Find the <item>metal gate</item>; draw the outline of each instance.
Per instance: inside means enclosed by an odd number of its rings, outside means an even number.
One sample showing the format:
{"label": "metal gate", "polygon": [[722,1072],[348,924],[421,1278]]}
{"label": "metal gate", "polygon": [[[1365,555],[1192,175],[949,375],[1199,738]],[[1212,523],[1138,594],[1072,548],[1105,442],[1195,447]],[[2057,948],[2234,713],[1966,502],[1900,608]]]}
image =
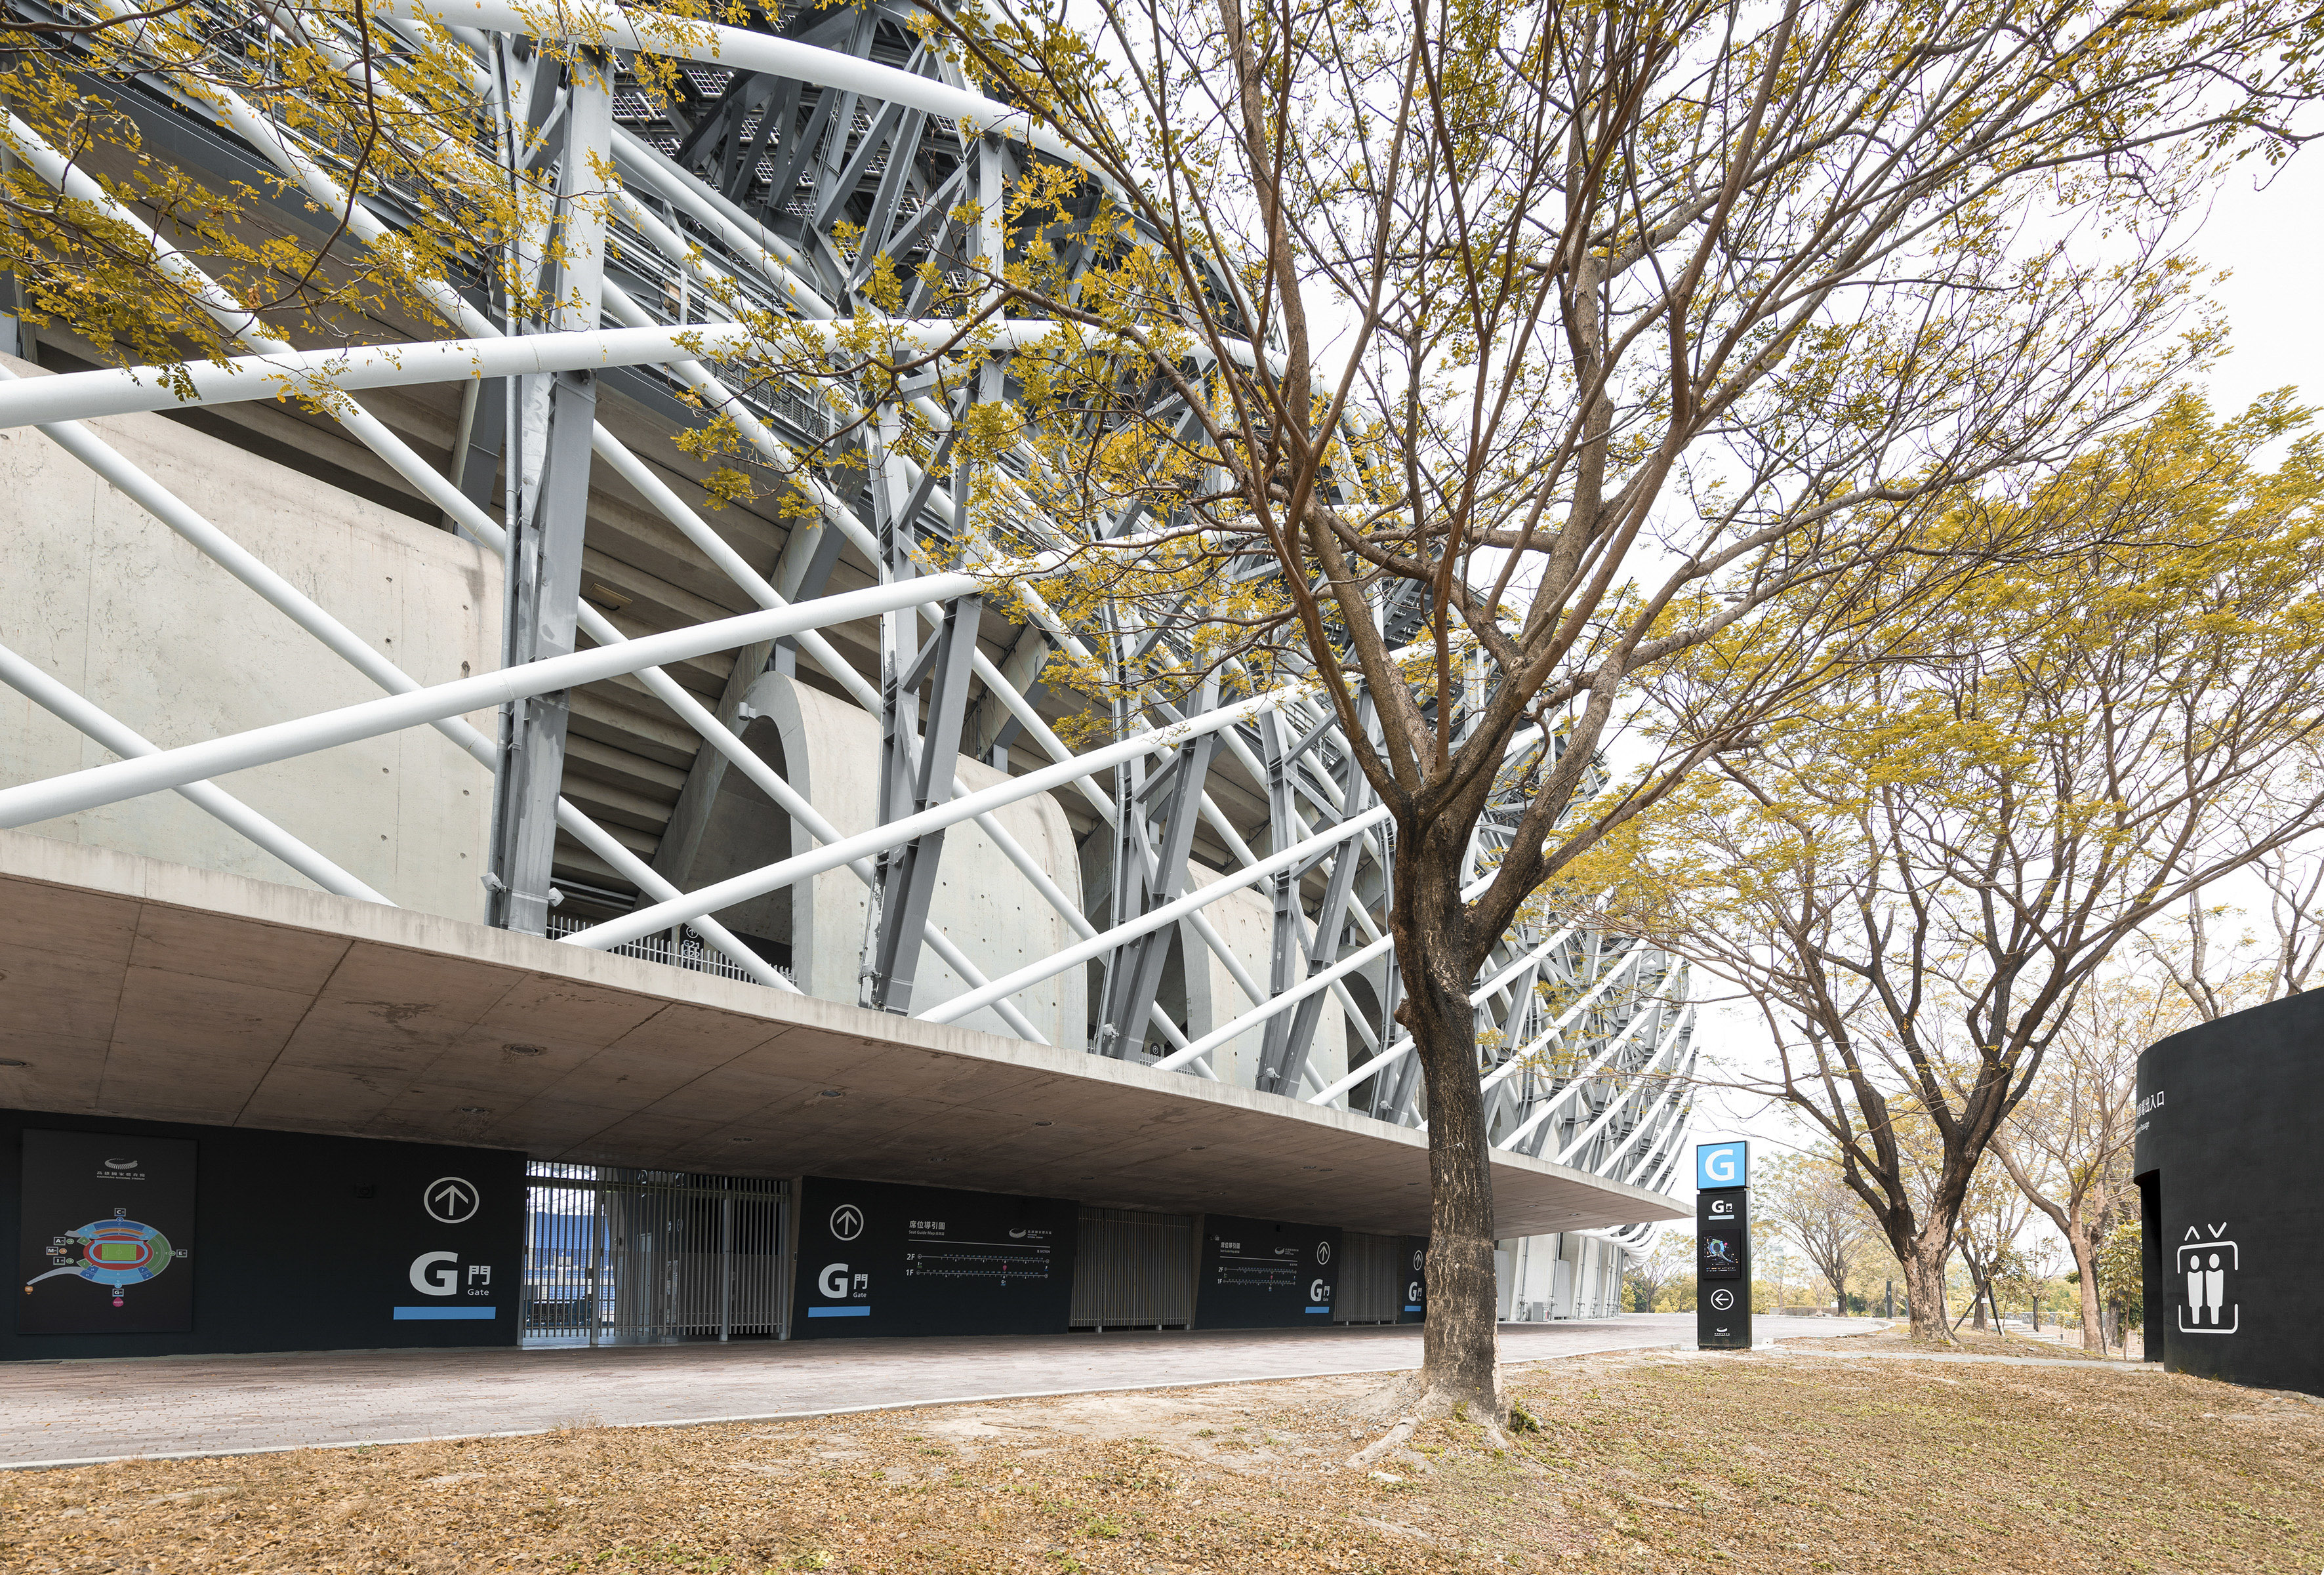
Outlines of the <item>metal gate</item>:
{"label": "metal gate", "polygon": [[1070,1318],[1073,1329],[1099,1331],[1116,1328],[1187,1328],[1194,1314],[1196,1247],[1195,1217],[1092,1207],[1081,1210]]}
{"label": "metal gate", "polygon": [[788,1181],[537,1162],[528,1166],[528,1242],[521,1329],[526,1344],[643,1344],[741,1338],[786,1338],[788,1306],[784,1274]]}
{"label": "metal gate", "polygon": [[1391,1324],[1397,1322],[1404,1303],[1403,1242],[1397,1238],[1343,1231],[1333,1322],[1342,1324],[1373,1323]]}

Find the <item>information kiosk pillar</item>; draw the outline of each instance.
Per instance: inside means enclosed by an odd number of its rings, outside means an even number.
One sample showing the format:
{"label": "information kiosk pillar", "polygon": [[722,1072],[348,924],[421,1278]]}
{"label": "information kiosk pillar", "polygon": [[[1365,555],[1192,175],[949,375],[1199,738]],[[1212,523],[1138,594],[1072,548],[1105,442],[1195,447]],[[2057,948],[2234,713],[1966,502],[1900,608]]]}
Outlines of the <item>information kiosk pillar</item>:
{"label": "information kiosk pillar", "polygon": [[1748,1144],[1742,1140],[1697,1145],[1697,1302],[1699,1349],[1749,1349],[1753,1342],[1748,1202]]}

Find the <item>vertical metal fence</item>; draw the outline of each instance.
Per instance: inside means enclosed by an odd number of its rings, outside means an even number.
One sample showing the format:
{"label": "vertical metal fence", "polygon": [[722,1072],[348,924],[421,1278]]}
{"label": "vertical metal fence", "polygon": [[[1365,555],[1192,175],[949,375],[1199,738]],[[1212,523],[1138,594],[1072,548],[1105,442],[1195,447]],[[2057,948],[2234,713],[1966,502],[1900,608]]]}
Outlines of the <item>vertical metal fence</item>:
{"label": "vertical metal fence", "polygon": [[633,1344],[784,1336],[787,1312],[783,1269],[788,1183],[779,1180],[535,1162],[529,1167],[528,1242],[521,1330],[527,1344]]}
{"label": "vertical metal fence", "polygon": [[1196,1251],[1195,1217],[1085,1206],[1081,1211],[1069,1324],[1074,1329],[1101,1331],[1111,1328],[1188,1328],[1193,1322]]}
{"label": "vertical metal fence", "polygon": [[1407,1276],[1404,1271],[1401,1239],[1345,1230],[1342,1235],[1333,1322],[1339,1324],[1396,1323],[1405,1303],[1404,1289]]}

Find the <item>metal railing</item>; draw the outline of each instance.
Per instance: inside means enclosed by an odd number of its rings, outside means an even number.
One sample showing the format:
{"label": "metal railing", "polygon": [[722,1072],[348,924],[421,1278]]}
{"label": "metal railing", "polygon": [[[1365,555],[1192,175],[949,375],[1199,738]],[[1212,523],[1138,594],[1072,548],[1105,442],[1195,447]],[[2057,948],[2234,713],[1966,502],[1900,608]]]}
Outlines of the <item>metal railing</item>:
{"label": "metal railing", "polygon": [[[708,973],[725,979],[748,981],[751,976],[733,960],[705,945],[701,935],[689,926],[678,933],[659,932],[605,949],[611,953],[646,960]],[[592,921],[565,918],[553,915],[548,919],[548,937],[553,940],[588,929]],[[792,969],[776,962],[773,968],[786,978],[792,978]]]}
{"label": "metal railing", "polygon": [[783,1263],[788,1184],[786,1181],[536,1162],[528,1170],[528,1234],[520,1333],[526,1344],[643,1344],[742,1338],[783,1338],[788,1323]]}

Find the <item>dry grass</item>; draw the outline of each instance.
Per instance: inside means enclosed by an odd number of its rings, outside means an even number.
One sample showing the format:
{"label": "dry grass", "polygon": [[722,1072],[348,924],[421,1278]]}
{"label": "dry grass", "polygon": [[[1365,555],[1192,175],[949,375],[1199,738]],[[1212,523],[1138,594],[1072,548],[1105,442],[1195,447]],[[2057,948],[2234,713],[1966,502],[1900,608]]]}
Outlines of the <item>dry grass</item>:
{"label": "dry grass", "polygon": [[544,1437],[24,1472],[0,1478],[0,1568],[11,1571],[1502,1571],[1513,1570],[1962,1571],[2312,1571],[2324,1565],[2324,1405],[2195,1380],[2089,1370],[1751,1355],[1637,1354],[1555,1362],[1512,1373],[1514,1392],[1544,1425],[1499,1456],[1459,1421],[1432,1426],[1416,1440],[1431,1469],[1395,1469],[1396,1481],[1342,1469],[1379,1381],[1342,1378],[942,1409],[818,1422],[671,1430],[578,1427]]}
{"label": "dry grass", "polygon": [[[1965,1325],[1954,1332],[1961,1352],[1968,1354],[2021,1356],[2053,1359],[2126,1361],[2112,1350],[2103,1353],[2083,1349],[2075,1335],[2064,1340],[2021,1334],[1977,1331]],[[1904,1352],[1914,1349],[1907,1323],[1899,1319],[1882,1331],[1872,1334],[1787,1339],[1781,1343],[1785,1350],[1867,1350]]]}

